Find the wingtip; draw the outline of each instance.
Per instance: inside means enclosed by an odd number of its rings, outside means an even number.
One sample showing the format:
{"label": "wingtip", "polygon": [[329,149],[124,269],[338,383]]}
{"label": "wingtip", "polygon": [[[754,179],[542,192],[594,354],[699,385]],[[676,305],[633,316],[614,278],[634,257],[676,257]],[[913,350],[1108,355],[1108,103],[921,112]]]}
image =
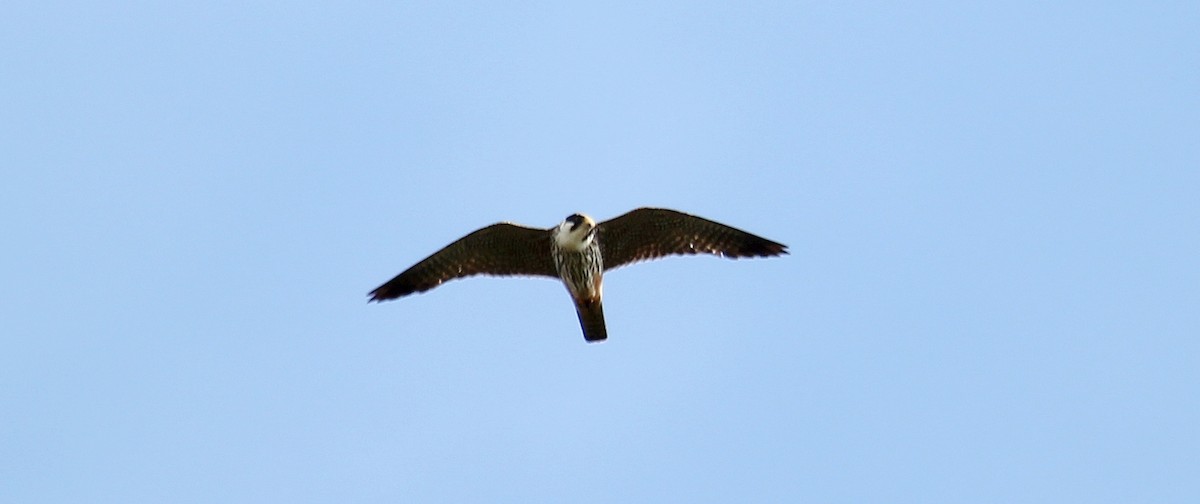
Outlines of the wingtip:
{"label": "wingtip", "polygon": [[786,245],[768,240],[753,251],[753,256],[766,257],[771,257],[783,255],[789,255],[788,246]]}
{"label": "wingtip", "polygon": [[377,303],[392,299],[399,297],[393,293],[385,291],[383,287],[380,287],[368,293],[369,298],[366,302],[371,303]]}
{"label": "wingtip", "polygon": [[411,282],[403,281],[398,281],[394,279],[371,291],[366,295],[370,296],[367,302],[381,302],[395,299],[409,295],[418,292],[422,292],[428,289],[418,289],[413,286]]}

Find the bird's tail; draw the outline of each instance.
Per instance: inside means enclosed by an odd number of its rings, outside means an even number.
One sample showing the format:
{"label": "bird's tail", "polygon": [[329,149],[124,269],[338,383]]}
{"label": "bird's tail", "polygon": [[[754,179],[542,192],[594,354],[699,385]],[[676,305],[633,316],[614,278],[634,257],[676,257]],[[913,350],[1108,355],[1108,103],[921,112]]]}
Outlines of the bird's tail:
{"label": "bird's tail", "polygon": [[594,299],[582,299],[576,300],[576,304],[577,312],[583,333],[584,337],[587,342],[598,342],[606,340],[607,336],[601,299],[598,298]]}

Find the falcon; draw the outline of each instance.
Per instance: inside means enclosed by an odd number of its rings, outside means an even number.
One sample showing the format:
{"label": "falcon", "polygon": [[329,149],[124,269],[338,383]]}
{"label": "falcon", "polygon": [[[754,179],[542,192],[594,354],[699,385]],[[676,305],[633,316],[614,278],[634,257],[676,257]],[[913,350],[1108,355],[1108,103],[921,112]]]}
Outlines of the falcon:
{"label": "falcon", "polygon": [[598,224],[589,216],[578,213],[570,215],[561,224],[549,229],[537,229],[504,222],[491,225],[470,233],[409,268],[369,293],[369,302],[379,302],[429,290],[449,280],[477,275],[550,277],[560,279],[565,285],[574,302],[584,338],[588,343],[607,340],[602,304],[602,279],[605,271],[633,263],[673,255],[709,254],[733,259],[745,257],[769,257],[788,253],[784,245],[720,223],[670,209],[640,208]]}

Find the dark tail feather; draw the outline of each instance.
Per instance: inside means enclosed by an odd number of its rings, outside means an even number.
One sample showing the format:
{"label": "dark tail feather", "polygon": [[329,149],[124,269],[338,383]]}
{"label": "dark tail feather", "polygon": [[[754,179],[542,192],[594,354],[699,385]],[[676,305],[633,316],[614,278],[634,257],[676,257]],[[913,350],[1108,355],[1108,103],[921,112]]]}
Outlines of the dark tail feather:
{"label": "dark tail feather", "polygon": [[595,300],[578,300],[576,303],[577,311],[584,337],[587,342],[598,342],[606,340],[607,336],[601,300],[596,298]]}

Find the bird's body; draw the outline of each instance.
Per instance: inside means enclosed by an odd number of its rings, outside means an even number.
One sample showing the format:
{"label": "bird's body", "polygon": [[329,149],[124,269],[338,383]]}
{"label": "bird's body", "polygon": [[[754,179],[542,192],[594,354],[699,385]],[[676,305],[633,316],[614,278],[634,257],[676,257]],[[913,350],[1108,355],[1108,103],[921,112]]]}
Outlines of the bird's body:
{"label": "bird's body", "polygon": [[454,242],[385,283],[370,293],[371,301],[382,301],[428,290],[448,280],[480,274],[556,277],[563,282],[574,301],[585,339],[590,342],[604,341],[607,337],[602,305],[603,272],[629,263],[671,255],[707,253],[732,258],[787,254],[786,246],[722,224],[672,210],[641,208],[598,224],[587,215],[573,214],[556,227],[547,230],[502,223],[480,229]]}
{"label": "bird's body", "polygon": [[558,273],[573,298],[584,335],[586,341],[601,341],[607,338],[602,309],[602,297],[603,259],[600,243],[595,236],[596,227],[594,221],[588,217],[580,214],[574,214],[566,219],[562,225],[555,229],[552,240],[551,255]]}

